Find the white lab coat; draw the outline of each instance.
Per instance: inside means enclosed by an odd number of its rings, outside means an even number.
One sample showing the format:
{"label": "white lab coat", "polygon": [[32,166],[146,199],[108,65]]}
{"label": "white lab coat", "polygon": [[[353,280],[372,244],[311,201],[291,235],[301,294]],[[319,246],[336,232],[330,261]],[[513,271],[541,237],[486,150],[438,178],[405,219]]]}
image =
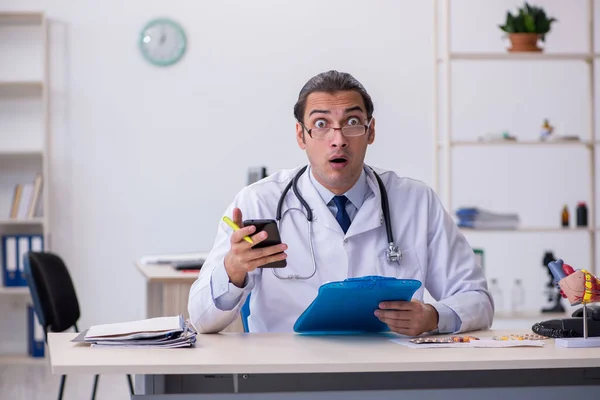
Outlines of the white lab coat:
{"label": "white lab coat", "polygon": [[[425,288],[436,301],[432,303],[447,323],[449,310],[460,319],[455,333],[488,328],[492,325],[494,307],[482,269],[477,263],[473,251],[432,189],[420,182],[409,178],[403,178],[390,171],[376,170],[387,188],[394,239],[402,252],[401,265],[388,263],[386,257],[387,239],[381,206],[381,197],[377,182],[370,168],[366,167],[367,181],[373,192],[363,203],[345,234],[309,179],[310,167],[299,180],[297,187],[314,212],[313,235],[313,246],[317,267],[315,275],[307,280],[281,280],[274,276],[271,269],[258,269],[249,274],[243,291],[227,282],[223,259],[230,247],[231,228],[220,221],[214,245],[190,291],[188,309],[191,321],[198,331],[204,333],[221,331],[237,318],[248,294],[252,292],[248,323],[250,332],[292,332],[295,321],[316,296],[319,288],[323,283],[368,275],[377,275],[420,280],[423,284],[413,297],[422,301]],[[241,190],[224,214],[230,216],[234,207],[240,207],[244,219],[275,219],[278,201],[283,190],[300,168],[280,171]],[[279,227],[282,241],[288,245],[287,267],[278,270],[279,275],[310,275],[313,267],[309,246],[306,215],[299,211],[293,210],[284,215]],[[235,296],[232,309],[220,310],[213,299],[223,295]],[[302,207],[291,189],[286,196],[283,210]]]}

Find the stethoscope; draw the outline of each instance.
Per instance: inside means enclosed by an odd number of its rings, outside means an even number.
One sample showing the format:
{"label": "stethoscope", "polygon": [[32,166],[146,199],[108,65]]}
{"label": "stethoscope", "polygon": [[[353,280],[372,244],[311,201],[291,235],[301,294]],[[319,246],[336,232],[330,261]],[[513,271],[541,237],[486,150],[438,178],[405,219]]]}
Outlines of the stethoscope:
{"label": "stethoscope", "polygon": [[[316,272],[316,263],[313,246],[312,237],[312,229],[313,215],[312,210],[306,201],[299,192],[297,182],[308,166],[304,166],[297,173],[287,186],[286,186],[279,199],[277,209],[276,218],[279,228],[285,212],[282,214],[283,203],[288,192],[291,188],[303,207],[306,211],[306,218],[308,222],[308,240],[313,266],[312,274],[306,276],[295,275],[281,276],[277,273],[277,268],[271,269],[276,278],[292,280],[310,279]],[[385,222],[388,245],[386,252],[387,262],[400,264],[400,260],[402,257],[402,253],[394,243],[389,210],[389,206],[387,192],[381,179],[375,171],[371,168],[376,179],[380,190],[383,216]],[[285,211],[297,210],[304,213],[301,208],[289,208]]]}

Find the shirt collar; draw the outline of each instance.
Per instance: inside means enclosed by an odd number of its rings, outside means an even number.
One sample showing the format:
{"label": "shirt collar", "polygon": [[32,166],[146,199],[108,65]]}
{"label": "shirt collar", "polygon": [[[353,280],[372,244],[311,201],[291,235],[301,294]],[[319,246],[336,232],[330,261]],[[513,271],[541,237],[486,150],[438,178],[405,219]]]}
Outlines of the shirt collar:
{"label": "shirt collar", "polygon": [[[363,167],[360,176],[356,183],[344,194],[353,205],[359,210],[364,201],[371,190],[367,182],[366,172]],[[309,167],[309,174],[310,181],[326,204],[330,203],[335,195],[328,189],[319,183],[312,173],[312,168]]]}

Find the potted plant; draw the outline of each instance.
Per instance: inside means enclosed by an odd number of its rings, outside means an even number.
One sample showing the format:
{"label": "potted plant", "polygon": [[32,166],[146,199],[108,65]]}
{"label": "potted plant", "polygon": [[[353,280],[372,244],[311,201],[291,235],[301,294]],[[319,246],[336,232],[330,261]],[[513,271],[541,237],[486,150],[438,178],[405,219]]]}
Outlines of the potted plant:
{"label": "potted plant", "polygon": [[548,17],[545,12],[541,7],[533,6],[525,2],[524,6],[517,9],[517,14],[513,15],[510,11],[507,11],[505,25],[498,25],[501,30],[507,33],[511,43],[511,48],[508,49],[509,52],[541,52],[543,49],[538,46],[538,40],[545,41],[545,36],[550,30],[552,22],[558,21],[554,18]]}

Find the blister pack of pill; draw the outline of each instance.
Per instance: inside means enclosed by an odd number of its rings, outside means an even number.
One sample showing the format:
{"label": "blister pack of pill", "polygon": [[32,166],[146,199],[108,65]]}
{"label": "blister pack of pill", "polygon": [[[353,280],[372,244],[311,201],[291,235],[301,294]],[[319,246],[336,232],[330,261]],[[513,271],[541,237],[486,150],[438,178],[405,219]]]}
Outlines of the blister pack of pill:
{"label": "blister pack of pill", "polygon": [[507,341],[508,340],[544,340],[549,338],[541,335],[531,333],[531,334],[527,333],[529,334],[513,334],[498,336],[493,336],[493,340]]}
{"label": "blister pack of pill", "polygon": [[454,336],[450,337],[426,337],[411,339],[410,342],[416,344],[438,344],[459,343],[468,343],[473,340],[480,340],[476,337],[472,336]]}

